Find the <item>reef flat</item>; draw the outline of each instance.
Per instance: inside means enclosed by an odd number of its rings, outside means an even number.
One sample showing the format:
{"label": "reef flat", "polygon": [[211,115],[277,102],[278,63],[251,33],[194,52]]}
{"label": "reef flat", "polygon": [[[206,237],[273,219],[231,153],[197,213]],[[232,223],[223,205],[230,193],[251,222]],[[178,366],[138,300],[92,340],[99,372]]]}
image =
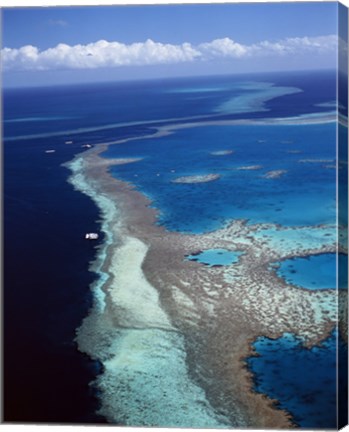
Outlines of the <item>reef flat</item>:
{"label": "reef flat", "polygon": [[[333,290],[310,291],[289,284],[277,275],[273,263],[292,258],[336,252],[336,227],[332,225],[285,227],[275,224],[248,224],[246,220],[233,220],[223,228],[203,234],[185,234],[168,231],[157,223],[158,211],[151,207],[152,202],[130,183],[113,178],[108,171],[114,162],[99,156],[108,146],[98,146],[78,156],[69,166],[72,171],[71,182],[76,189],[89,195],[101,209],[107,239],[99,255],[98,268],[102,282],[95,286],[100,299],[85,319],[77,334],[79,349],[102,362],[105,368],[95,383],[100,392],[101,412],[110,422],[132,426],[146,426],[288,428],[294,426],[288,412],[277,409],[273,401],[253,390],[252,376],[246,366],[245,359],[254,354],[252,343],[260,336],[276,339],[289,332],[300,338],[305,346],[313,347],[330,335],[337,321],[337,309],[339,298],[345,299],[346,292]],[[236,263],[220,266],[208,266],[185,258],[209,249],[224,249],[241,253]],[[174,132],[160,127],[152,137],[159,137]],[[125,144],[127,139],[113,144]]]}

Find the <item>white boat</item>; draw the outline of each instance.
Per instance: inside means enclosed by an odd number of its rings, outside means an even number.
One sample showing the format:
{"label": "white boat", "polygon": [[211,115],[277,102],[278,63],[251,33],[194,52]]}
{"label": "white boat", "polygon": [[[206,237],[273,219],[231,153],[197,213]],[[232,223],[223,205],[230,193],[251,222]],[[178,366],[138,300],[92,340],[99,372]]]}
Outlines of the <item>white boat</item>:
{"label": "white boat", "polygon": [[56,151],[54,150],[46,150],[45,153],[53,153]]}
{"label": "white boat", "polygon": [[97,240],[99,237],[100,236],[96,233],[86,233],[85,235],[85,239],[92,240]]}
{"label": "white boat", "polygon": [[71,144],[74,142],[71,140],[67,140],[69,141],[65,141],[65,144]]}

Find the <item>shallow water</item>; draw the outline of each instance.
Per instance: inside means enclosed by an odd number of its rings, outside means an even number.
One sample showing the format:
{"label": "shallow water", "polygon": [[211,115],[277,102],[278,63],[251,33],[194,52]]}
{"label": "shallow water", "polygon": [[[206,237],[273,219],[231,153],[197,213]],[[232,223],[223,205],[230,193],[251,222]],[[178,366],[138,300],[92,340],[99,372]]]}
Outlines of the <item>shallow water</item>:
{"label": "shallow water", "polygon": [[202,428],[229,428],[229,422],[225,417],[216,413],[208,403],[204,391],[189,378],[187,369],[184,339],[178,332],[146,328],[137,330],[130,329],[122,330],[115,336],[110,360],[104,363],[104,373],[99,378],[99,385],[103,395],[103,404],[101,412],[110,422],[131,426],[144,426]]}
{"label": "shallow water", "polygon": [[194,261],[211,266],[224,266],[232,264],[238,262],[239,256],[243,253],[236,251],[231,251],[224,249],[208,249],[196,254],[192,255],[188,255],[186,258],[189,260]]}
{"label": "shallow water", "polygon": [[332,225],[304,227],[294,227],[285,231],[272,228],[263,229],[255,233],[256,238],[265,242],[271,248],[283,253],[296,255],[301,251],[320,248],[322,245],[326,246],[330,246],[335,244],[337,236],[336,225],[332,223]]}
{"label": "shallow water", "polygon": [[[319,125],[275,126],[221,126],[199,127],[176,131],[171,135],[156,139],[136,140],[124,145],[111,146],[102,156],[109,157],[143,157],[137,164],[111,167],[111,172],[114,176],[134,183],[138,189],[149,196],[161,213],[159,223],[165,225],[168,229],[183,232],[205,232],[219,228],[230,219],[248,219],[251,223],[260,222],[271,222],[291,226],[335,223],[336,204],[335,199],[335,169],[330,167],[330,162],[309,163],[300,161],[308,158],[331,161],[335,160],[335,124],[323,124]],[[177,177],[209,174],[219,174],[219,179],[206,183],[184,184],[172,182]],[[286,171],[278,178],[266,178],[267,173],[276,170]],[[240,170],[241,167],[258,165],[262,168],[255,170]],[[221,152],[225,150],[234,152],[221,155],[211,154],[217,150]],[[293,149],[299,149],[301,154],[288,152]]]}

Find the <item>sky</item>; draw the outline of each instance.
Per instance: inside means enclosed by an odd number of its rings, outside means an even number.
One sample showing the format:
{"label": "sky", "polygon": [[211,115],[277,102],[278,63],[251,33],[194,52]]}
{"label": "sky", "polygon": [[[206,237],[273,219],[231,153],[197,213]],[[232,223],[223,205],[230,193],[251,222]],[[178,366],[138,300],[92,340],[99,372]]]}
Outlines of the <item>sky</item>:
{"label": "sky", "polygon": [[332,2],[300,3],[180,4],[174,5],[45,7],[19,8],[2,8],[3,31],[2,36],[2,66],[4,86],[53,85],[79,82],[119,80],[179,76],[251,72],[334,68],[336,64],[337,40],[337,4]]}

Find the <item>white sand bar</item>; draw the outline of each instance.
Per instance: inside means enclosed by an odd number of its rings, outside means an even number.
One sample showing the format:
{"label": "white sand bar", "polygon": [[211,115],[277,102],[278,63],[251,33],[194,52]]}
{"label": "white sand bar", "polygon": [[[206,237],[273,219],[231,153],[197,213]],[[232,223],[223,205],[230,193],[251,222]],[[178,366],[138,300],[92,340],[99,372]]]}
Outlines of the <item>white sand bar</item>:
{"label": "white sand bar", "polygon": [[121,247],[114,250],[111,265],[113,276],[112,282],[108,288],[112,301],[121,309],[122,324],[126,326],[139,327],[143,328],[144,326],[161,328],[173,330],[167,316],[160,307],[158,292],[149,283],[145,277],[141,268],[148,249],[146,245],[136,238],[126,237]]}

